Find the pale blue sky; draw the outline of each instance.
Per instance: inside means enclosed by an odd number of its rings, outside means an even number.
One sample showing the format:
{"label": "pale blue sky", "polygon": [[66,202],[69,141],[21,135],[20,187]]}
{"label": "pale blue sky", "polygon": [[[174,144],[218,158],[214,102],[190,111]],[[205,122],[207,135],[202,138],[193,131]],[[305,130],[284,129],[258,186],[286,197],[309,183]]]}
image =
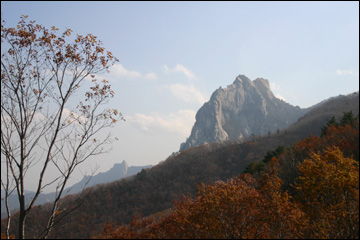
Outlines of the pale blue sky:
{"label": "pale blue sky", "polygon": [[111,105],[124,114],[127,121],[116,126],[113,131],[119,139],[112,152],[104,157],[108,160],[100,163],[100,171],[107,171],[115,162],[128,161],[129,165],[156,164],[178,149],[180,145],[190,133],[191,128],[195,120],[195,113],[219,86],[225,87],[233,82],[237,75],[244,74],[253,80],[259,77],[268,79],[275,94],[290,103],[302,107],[308,107],[330,97],[353,92],[359,90],[359,5],[357,1],[349,2],[163,2],[82,2],[1,2],[1,15],[7,22],[7,26],[15,26],[22,14],[29,15],[29,19],[48,27],[55,26],[60,29],[70,28],[77,34],[92,33],[104,42],[104,47],[118,57],[121,65],[117,65],[107,77],[116,91],[116,96]]}

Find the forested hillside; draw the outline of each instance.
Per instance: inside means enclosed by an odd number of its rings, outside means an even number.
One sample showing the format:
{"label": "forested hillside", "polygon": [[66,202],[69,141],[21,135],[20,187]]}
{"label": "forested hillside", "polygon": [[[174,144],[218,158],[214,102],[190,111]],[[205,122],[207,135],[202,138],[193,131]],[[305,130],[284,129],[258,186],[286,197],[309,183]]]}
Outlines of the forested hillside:
{"label": "forested hillside", "polygon": [[[75,201],[79,195],[70,195],[63,199],[60,211],[56,213],[57,221],[53,230],[49,236],[53,238],[88,238],[96,236],[112,237],[113,231],[118,234],[117,226],[130,223],[133,216],[147,216],[155,214],[160,220],[155,224],[160,224],[164,220],[162,210],[170,211],[170,218],[179,206],[188,206],[180,201],[176,203],[173,211],[167,210],[174,207],[173,200],[180,199],[185,194],[188,204],[196,202],[193,198],[202,194],[207,194],[207,185],[215,191],[220,186],[233,185],[235,189],[240,184],[246,184],[247,188],[252,189],[254,195],[266,199],[268,195],[262,195],[267,187],[278,194],[281,201],[286,201],[286,209],[291,209],[295,204],[300,215],[305,214],[303,209],[291,200],[295,195],[293,185],[298,176],[297,164],[303,160],[311,157],[310,150],[317,154],[326,154],[327,143],[331,143],[330,137],[334,135],[334,141],[343,136],[357,146],[357,156],[352,147],[348,149],[348,141],[343,142],[344,147],[338,146],[346,158],[358,158],[358,148],[359,144],[358,131],[358,122],[355,128],[346,129],[342,128],[329,135],[329,139],[321,138],[321,127],[325,126],[332,117],[322,117],[328,113],[320,107],[313,110],[313,115],[305,116],[294,125],[286,130],[251,138],[241,143],[231,142],[220,144],[208,144],[190,149],[170,158],[150,169],[143,170],[134,177],[88,189],[82,196],[81,201]],[[289,147],[300,141],[296,146],[301,150],[288,150],[277,158],[276,171],[268,178],[275,179],[274,186],[264,185],[264,189],[258,186],[257,177],[263,178],[262,171],[270,168],[261,163],[271,150],[276,150],[278,146]],[[49,204],[34,208],[28,219],[28,236],[35,237],[41,234],[46,218],[49,213]],[[327,108],[331,109],[331,104],[344,106],[340,109],[341,116],[343,111],[353,111],[353,117],[358,115],[358,103],[359,99],[357,93],[357,97],[348,97],[340,103],[334,99],[328,102]],[[231,178],[236,178],[246,170],[251,171],[254,176],[246,175],[237,180]],[[107,222],[116,226],[111,231],[107,230],[101,234]],[[304,236],[309,233],[300,232],[290,236],[299,237]],[[16,214],[12,220],[12,228],[16,230]],[[159,235],[154,233],[156,237],[169,237],[165,231]],[[261,237],[276,237],[268,232]],[[203,183],[201,191],[196,194],[198,186]],[[302,140],[311,134],[319,136]],[[282,157],[288,154],[294,154],[289,158]],[[249,164],[253,164],[255,171],[251,168]],[[6,221],[2,220],[2,229]],[[200,234],[192,237],[199,237],[204,236]],[[145,225],[140,219],[140,225]],[[185,225],[184,230],[189,229]],[[293,169],[294,173],[288,170]],[[283,227],[278,230],[283,231]]]}
{"label": "forested hillside", "polygon": [[265,162],[262,169],[258,169],[257,175],[243,174],[225,181],[218,181],[210,185],[201,184],[198,188],[195,197],[185,196],[181,199],[174,201],[174,208],[168,213],[156,217],[142,218],[136,218],[128,225],[117,226],[109,223],[98,237],[103,238],[124,238],[128,239],[141,238],[165,238],[169,239],[186,238],[213,238],[217,239],[234,238],[259,238],[272,239],[285,238],[318,239],[322,238],[333,239],[359,239],[359,121],[354,119],[351,113],[347,113],[339,122],[332,120],[322,130],[322,136],[306,138],[278,155]]}

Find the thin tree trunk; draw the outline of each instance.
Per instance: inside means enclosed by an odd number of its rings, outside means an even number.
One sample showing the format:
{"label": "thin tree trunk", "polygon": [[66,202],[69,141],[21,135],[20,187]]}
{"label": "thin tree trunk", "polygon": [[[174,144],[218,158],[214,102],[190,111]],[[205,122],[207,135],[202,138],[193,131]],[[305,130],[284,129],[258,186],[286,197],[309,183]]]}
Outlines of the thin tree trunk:
{"label": "thin tree trunk", "polygon": [[25,200],[23,193],[19,198],[20,200],[20,207],[19,224],[19,239],[25,239],[25,222],[26,218],[25,207]]}

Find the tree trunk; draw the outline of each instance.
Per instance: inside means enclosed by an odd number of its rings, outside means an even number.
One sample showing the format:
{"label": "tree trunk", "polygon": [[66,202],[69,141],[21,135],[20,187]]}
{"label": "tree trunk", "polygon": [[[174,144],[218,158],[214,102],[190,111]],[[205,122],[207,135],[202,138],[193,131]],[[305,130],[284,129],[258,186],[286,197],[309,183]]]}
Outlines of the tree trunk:
{"label": "tree trunk", "polygon": [[25,199],[23,194],[19,197],[20,203],[20,208],[19,225],[19,234],[18,238],[21,239],[25,239],[25,221],[26,217],[25,206]]}

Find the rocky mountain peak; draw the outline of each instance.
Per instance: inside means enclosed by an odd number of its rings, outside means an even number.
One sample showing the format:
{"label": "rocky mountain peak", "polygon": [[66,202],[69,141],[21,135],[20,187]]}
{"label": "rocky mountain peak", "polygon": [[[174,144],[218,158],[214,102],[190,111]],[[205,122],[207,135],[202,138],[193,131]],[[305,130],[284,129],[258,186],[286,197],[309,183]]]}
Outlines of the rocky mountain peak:
{"label": "rocky mountain peak", "polygon": [[273,94],[270,88],[270,84],[269,80],[262,78],[258,78],[253,81],[253,82],[256,87],[260,92],[262,95],[268,99],[272,99],[276,98]]}
{"label": "rocky mountain peak", "polygon": [[269,80],[262,78],[258,78],[254,80],[253,83],[258,87],[266,88],[266,89],[270,90],[270,84]]}
{"label": "rocky mountain peak", "polygon": [[270,133],[286,127],[295,122],[297,119],[305,114],[306,110],[298,108],[286,103],[275,97],[270,88],[270,83],[268,79],[258,78],[253,81],[244,75],[238,75],[235,79],[233,83],[225,88],[219,88],[213,93],[209,101],[204,104],[199,110],[196,115],[196,121],[190,136],[185,143],[181,144],[180,151],[193,147],[213,142],[220,142],[232,139],[242,139],[252,135],[260,135]]}
{"label": "rocky mountain peak", "polygon": [[238,75],[233,83],[233,84],[238,85],[245,84],[243,83],[247,84],[251,84],[252,81],[247,77],[244,75]]}
{"label": "rocky mountain peak", "polygon": [[120,174],[125,176],[128,170],[128,165],[126,161],[124,160],[120,163],[118,163],[114,164],[113,168],[111,169],[114,174]]}

